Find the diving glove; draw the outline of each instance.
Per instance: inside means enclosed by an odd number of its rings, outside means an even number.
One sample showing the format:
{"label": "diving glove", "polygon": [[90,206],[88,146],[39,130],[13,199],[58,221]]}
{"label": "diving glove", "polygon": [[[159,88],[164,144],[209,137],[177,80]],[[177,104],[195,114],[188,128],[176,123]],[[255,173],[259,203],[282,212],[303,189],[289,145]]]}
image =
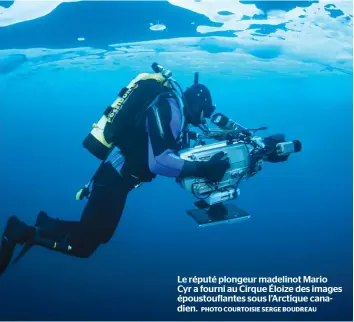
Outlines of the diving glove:
{"label": "diving glove", "polygon": [[194,176],[195,177],[205,178],[213,182],[220,182],[224,176],[226,171],[230,168],[230,162],[228,156],[223,152],[219,152],[213,156],[207,161],[195,161],[193,162],[189,161],[185,161],[185,165],[180,176],[181,178],[184,177]]}

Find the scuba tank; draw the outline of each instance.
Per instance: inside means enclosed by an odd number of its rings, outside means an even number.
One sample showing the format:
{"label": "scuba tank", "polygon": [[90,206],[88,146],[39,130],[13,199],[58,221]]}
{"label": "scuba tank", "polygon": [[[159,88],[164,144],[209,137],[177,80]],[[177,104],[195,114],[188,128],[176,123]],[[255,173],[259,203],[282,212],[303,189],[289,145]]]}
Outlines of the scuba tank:
{"label": "scuba tank", "polygon": [[[121,90],[116,100],[106,109],[98,122],[92,125],[92,129],[83,142],[83,146],[93,155],[102,161],[105,160],[114,146],[119,147],[120,142],[128,132],[132,131],[136,125],[138,118],[156,98],[160,94],[167,91],[176,91],[176,82],[171,78],[172,72],[153,62],[152,67],[154,73],[144,73],[140,74]],[[182,95],[177,94],[179,99]]]}
{"label": "scuba tank", "polygon": [[[145,112],[158,97],[162,93],[170,92],[174,93],[182,109],[183,105],[183,91],[179,85],[172,77],[172,72],[164,68],[156,62],[152,64],[153,73],[141,73],[120,91],[116,100],[106,109],[98,122],[93,124],[91,132],[86,137],[83,142],[83,146],[93,155],[102,161],[101,166],[110,154],[114,147],[120,148],[124,143],[128,136],[136,134],[140,130],[145,127],[145,116]],[[98,170],[97,170],[91,181],[76,193],[76,200],[82,200],[90,195],[90,187]]]}

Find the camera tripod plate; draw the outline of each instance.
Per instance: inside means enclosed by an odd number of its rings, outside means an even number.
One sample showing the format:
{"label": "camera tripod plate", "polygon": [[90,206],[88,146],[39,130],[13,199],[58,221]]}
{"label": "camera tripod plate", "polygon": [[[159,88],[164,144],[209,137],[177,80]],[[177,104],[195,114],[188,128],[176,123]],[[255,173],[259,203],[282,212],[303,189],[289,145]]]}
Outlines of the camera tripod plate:
{"label": "camera tripod plate", "polygon": [[213,205],[207,208],[203,207],[199,207],[199,209],[192,209],[187,211],[188,215],[192,217],[198,225],[200,227],[212,226],[215,225],[228,223],[229,224],[246,220],[250,218],[250,216],[247,212],[236,206],[231,204],[224,204],[220,203],[220,204]]}

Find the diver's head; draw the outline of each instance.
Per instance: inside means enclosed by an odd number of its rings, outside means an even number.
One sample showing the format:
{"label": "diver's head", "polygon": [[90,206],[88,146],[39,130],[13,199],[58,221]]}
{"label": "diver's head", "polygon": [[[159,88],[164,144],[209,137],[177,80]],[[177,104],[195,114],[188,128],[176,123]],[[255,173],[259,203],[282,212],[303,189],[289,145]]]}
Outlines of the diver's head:
{"label": "diver's head", "polygon": [[185,103],[184,110],[184,114],[187,122],[194,126],[198,126],[204,123],[206,118],[210,118],[215,110],[215,106],[213,106],[212,102],[212,98],[210,92],[207,87],[196,82],[184,92]]}

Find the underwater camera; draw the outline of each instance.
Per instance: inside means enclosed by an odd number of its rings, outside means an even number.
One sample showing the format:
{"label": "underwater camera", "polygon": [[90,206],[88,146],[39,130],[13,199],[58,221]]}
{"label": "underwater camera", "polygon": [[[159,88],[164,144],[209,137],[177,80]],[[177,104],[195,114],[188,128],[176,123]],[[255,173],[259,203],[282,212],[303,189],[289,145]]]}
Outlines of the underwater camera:
{"label": "underwater camera", "polygon": [[[198,200],[195,204],[197,209],[188,210],[187,213],[197,222],[199,226],[206,226],[223,223],[229,223],[250,218],[250,216],[247,212],[232,204],[224,204],[229,201],[237,199],[240,194],[239,184],[243,181],[247,180],[262,170],[264,161],[273,163],[286,161],[291,154],[301,151],[301,144],[299,140],[290,141],[286,141],[284,135],[275,135],[264,138],[256,135],[256,132],[268,129],[265,127],[254,129],[246,129],[221,113],[217,113],[211,119],[212,123],[219,128],[211,130],[206,125],[201,134],[193,133],[193,137],[196,142],[194,147],[185,149],[179,152],[179,156],[183,159],[191,161],[207,161],[214,155],[220,152],[224,152],[230,161],[230,167],[220,182],[212,182],[202,178],[190,177],[178,180],[181,187],[194,195]],[[215,141],[210,143],[206,141]]]}

